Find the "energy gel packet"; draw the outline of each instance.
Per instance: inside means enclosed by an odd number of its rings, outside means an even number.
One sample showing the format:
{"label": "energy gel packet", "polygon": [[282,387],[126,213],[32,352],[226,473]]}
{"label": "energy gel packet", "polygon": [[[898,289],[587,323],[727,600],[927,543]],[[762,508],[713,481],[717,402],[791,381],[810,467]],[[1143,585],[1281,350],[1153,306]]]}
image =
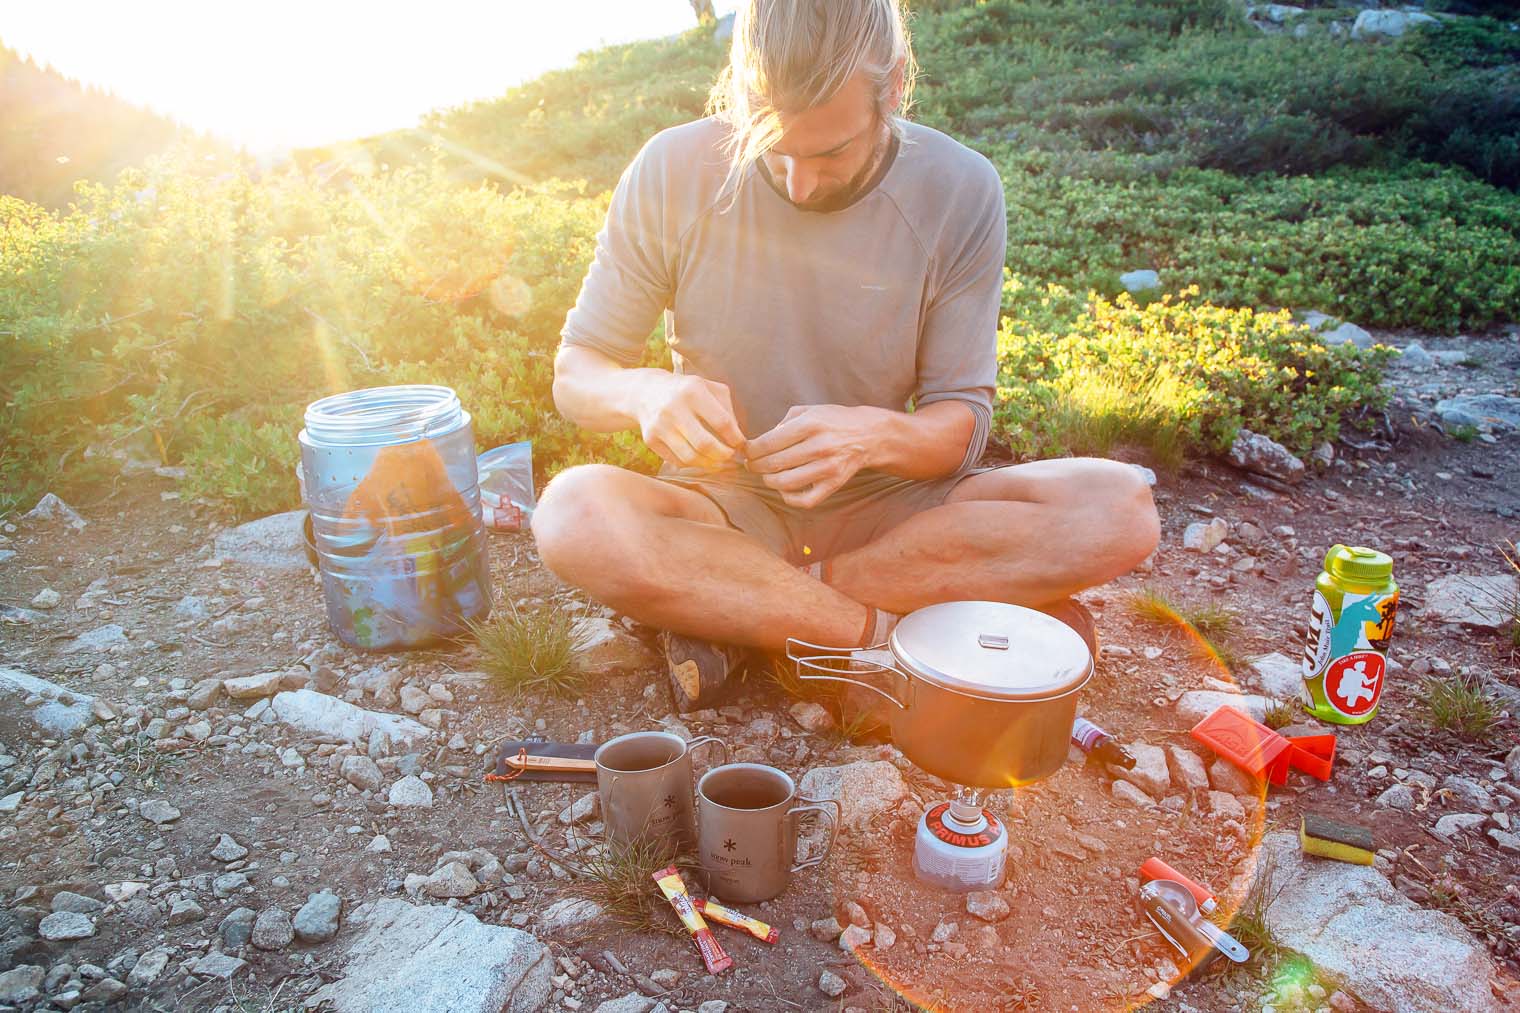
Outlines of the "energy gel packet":
{"label": "energy gel packet", "polygon": [[669,866],[652,874],[663,894],[671,904],[681,921],[695,941],[709,973],[717,974],[731,967],[734,961],[720,946],[693,903],[678,869],[674,866]]}
{"label": "energy gel packet", "polygon": [[717,903],[709,899],[693,898],[693,904],[697,911],[713,922],[746,932],[763,942],[774,944],[779,940],[779,931],[766,923]]}

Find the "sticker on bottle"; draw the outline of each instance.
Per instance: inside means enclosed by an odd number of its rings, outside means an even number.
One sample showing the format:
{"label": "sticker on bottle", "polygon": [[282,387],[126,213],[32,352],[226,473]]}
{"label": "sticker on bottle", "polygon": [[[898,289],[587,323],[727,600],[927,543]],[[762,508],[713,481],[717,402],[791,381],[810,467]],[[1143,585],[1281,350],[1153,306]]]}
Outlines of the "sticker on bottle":
{"label": "sticker on bottle", "polygon": [[1306,645],[1302,665],[1302,675],[1305,680],[1311,679],[1323,672],[1330,659],[1331,653],[1331,613],[1329,604],[1323,593],[1316,589],[1314,593],[1311,618],[1306,639]]}
{"label": "sticker on bottle", "polygon": [[1374,651],[1356,651],[1334,661],[1325,674],[1323,687],[1327,702],[1339,714],[1352,718],[1365,716],[1375,708],[1379,699],[1386,667],[1385,657]]}

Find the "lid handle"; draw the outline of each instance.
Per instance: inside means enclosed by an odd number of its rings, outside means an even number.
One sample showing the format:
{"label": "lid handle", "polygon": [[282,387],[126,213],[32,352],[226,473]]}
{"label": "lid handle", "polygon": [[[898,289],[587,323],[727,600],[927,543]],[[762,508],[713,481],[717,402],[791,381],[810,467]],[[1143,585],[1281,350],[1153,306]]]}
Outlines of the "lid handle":
{"label": "lid handle", "polygon": [[1010,639],[1006,636],[984,633],[978,635],[978,642],[981,647],[994,650],[1008,650],[1010,646]]}

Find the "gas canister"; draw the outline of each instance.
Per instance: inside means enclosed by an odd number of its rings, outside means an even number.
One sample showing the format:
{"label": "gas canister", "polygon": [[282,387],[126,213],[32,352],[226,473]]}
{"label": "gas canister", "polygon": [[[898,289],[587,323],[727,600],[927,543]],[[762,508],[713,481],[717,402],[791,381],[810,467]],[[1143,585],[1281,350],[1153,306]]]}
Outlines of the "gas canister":
{"label": "gas canister", "polygon": [[1392,578],[1392,557],[1372,548],[1335,545],[1330,548],[1316,582],[1302,671],[1304,709],[1323,721],[1346,725],[1365,723],[1376,714],[1386,679],[1388,646],[1392,636],[1399,595],[1398,587]]}

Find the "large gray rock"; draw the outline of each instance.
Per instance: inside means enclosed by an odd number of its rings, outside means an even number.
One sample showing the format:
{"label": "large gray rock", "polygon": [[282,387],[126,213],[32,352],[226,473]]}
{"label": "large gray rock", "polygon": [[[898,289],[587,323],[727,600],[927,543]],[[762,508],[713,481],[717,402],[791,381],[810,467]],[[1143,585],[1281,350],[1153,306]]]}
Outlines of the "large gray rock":
{"label": "large gray rock", "polygon": [[1401,37],[1412,28],[1423,26],[1438,30],[1442,25],[1437,18],[1421,12],[1407,11],[1366,9],[1359,13],[1352,27],[1351,36],[1353,40],[1369,40]]}
{"label": "large gray rock", "polygon": [[308,900],[296,914],[293,920],[294,937],[305,943],[319,943],[328,941],[335,936],[338,930],[342,908],[342,899],[327,890],[309,895]]}
{"label": "large gray rock", "polygon": [[82,530],[88,523],[63,500],[54,493],[47,493],[41,497],[35,506],[24,517],[25,521],[56,522],[64,524],[76,530]]}
{"label": "large gray rock", "polygon": [[1120,275],[1119,281],[1126,291],[1134,295],[1150,292],[1160,288],[1159,274],[1154,270],[1148,269],[1137,269]]}
{"label": "large gray rock", "polygon": [[1222,518],[1216,517],[1207,522],[1198,521],[1189,524],[1184,531],[1183,540],[1183,547],[1188,550],[1203,553],[1210,553],[1229,536],[1229,523]]}
{"label": "large gray rock", "polygon": [[37,999],[40,995],[40,990],[44,977],[44,970],[41,966],[22,964],[0,974],[0,1004],[9,1005],[19,1005]]}
{"label": "large gray rock", "polygon": [[345,978],[322,987],[307,1000],[308,1009],[327,1001],[335,1013],[416,1013],[421,1010],[448,1010],[452,1013],[527,1013],[546,1007],[551,990],[552,958],[547,948],[530,934],[509,927],[484,925],[468,913],[441,906],[416,906],[394,898],[356,909],[350,920],[361,932],[346,956]]}
{"label": "large gray rock", "polygon": [[1303,462],[1284,447],[1268,437],[1242,428],[1237,434],[1228,452],[1228,460],[1238,468],[1289,483],[1298,483],[1306,472]]}
{"label": "large gray rock", "polygon": [[252,566],[278,570],[306,570],[309,566],[305,551],[303,528],[306,510],[296,510],[261,518],[222,532],[215,540],[215,552],[219,557]]}
{"label": "large gray rock", "polygon": [[1177,702],[1178,715],[1184,720],[1195,723],[1206,717],[1219,707],[1228,705],[1247,714],[1256,721],[1264,721],[1269,701],[1265,696],[1250,694],[1241,694],[1210,690],[1198,690],[1184,693]]}
{"label": "large gray rock", "polygon": [[1444,423],[1455,426],[1467,425],[1479,428],[1489,428],[1499,431],[1520,428],[1520,398],[1497,394],[1467,394],[1439,401],[1434,409]]}
{"label": "large gray rock", "polygon": [[1490,575],[1458,574],[1439,578],[1427,584],[1422,618],[1491,629],[1496,629],[1515,617],[1515,611],[1520,599],[1520,578],[1513,574]]}
{"label": "large gray rock", "polygon": [[103,652],[127,645],[128,639],[124,628],[117,624],[106,624],[78,636],[61,648],[63,653],[72,653],[80,651],[87,651]]}
{"label": "large gray rock", "polygon": [[426,782],[416,775],[407,775],[392,785],[387,798],[389,804],[397,807],[418,808],[431,807],[434,799],[433,792]]}
{"label": "large gray rock", "polygon": [[597,902],[588,898],[565,897],[551,904],[541,915],[539,921],[539,928],[542,933],[550,936],[568,933],[594,922],[604,914],[604,908]]}
{"label": "large gray rock", "polygon": [[280,671],[272,671],[252,675],[225,679],[222,684],[222,689],[229,698],[236,700],[253,700],[273,695],[279,691],[285,673]]}
{"label": "large gray rock", "polygon": [[1252,658],[1250,664],[1253,680],[1265,696],[1280,700],[1293,700],[1300,697],[1303,685],[1300,662],[1276,652]]}
{"label": "large gray rock", "polygon": [[1324,331],[1320,336],[1320,340],[1327,346],[1333,346],[1339,344],[1351,344],[1362,350],[1370,349],[1376,342],[1369,332],[1354,323],[1343,322],[1332,329]]}
{"label": "large gray rock", "polygon": [[588,617],[580,620],[576,627],[575,665],[585,674],[600,677],[624,675],[647,671],[657,666],[661,661],[648,646],[620,626],[603,617]]}
{"label": "large gray rock", "polygon": [[62,738],[82,729],[92,721],[93,697],[79,694],[56,684],[27,674],[16,669],[0,667],[0,740],[12,741],[24,738],[32,731],[46,732],[50,737]]}
{"label": "large gray rock", "polygon": [[800,793],[808,798],[821,801],[836,800],[841,804],[843,822],[846,827],[858,827],[870,823],[892,809],[908,794],[908,788],[897,769],[891,762],[884,761],[861,761],[841,766],[813,768],[804,775],[799,786]]}
{"label": "large gray rock", "polygon": [[367,744],[372,734],[378,732],[392,743],[409,748],[425,743],[433,734],[427,727],[405,716],[366,710],[334,697],[308,689],[279,692],[273,699],[271,706],[277,718],[288,726],[318,740]]}
{"label": "large gray rock", "polygon": [[1412,904],[1376,868],[1304,856],[1296,833],[1276,832],[1262,839],[1262,857],[1275,863],[1274,886],[1280,887],[1265,913],[1276,942],[1309,958],[1326,977],[1335,980],[1369,1006],[1394,1013],[1423,1013],[1430,1010],[1463,1010],[1472,1013],[1498,1013],[1488,984],[1495,971],[1484,948],[1452,916]]}
{"label": "large gray rock", "polygon": [[255,921],[251,937],[252,945],[263,950],[282,950],[294,940],[294,930],[291,918],[284,910],[278,907],[270,907],[259,913]]}
{"label": "large gray rock", "polygon": [[69,911],[58,911],[43,917],[38,927],[38,933],[44,939],[50,941],[67,941],[93,937],[96,932],[95,922],[88,916],[81,913]]}
{"label": "large gray rock", "polygon": [[1153,797],[1159,798],[1165,795],[1171,783],[1165,750],[1159,746],[1142,743],[1132,743],[1127,746],[1136,763],[1131,769],[1111,765],[1108,769],[1111,775],[1133,784]]}

